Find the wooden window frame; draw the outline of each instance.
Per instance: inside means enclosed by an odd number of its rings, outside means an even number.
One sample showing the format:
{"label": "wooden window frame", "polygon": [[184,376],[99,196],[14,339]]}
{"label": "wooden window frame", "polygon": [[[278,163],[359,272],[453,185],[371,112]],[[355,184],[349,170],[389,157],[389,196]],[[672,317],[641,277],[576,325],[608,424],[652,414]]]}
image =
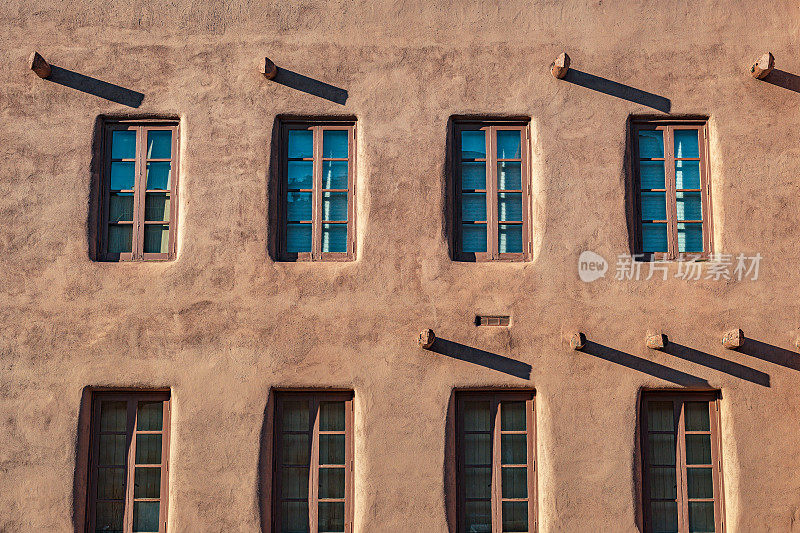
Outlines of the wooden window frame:
{"label": "wooden window frame", "polygon": [[500,442],[502,434],[515,433],[523,433],[518,431],[503,431],[501,427],[501,414],[500,403],[512,401],[526,401],[526,407],[527,461],[528,527],[528,533],[536,532],[538,526],[537,511],[537,475],[535,409],[535,395],[533,391],[465,391],[456,393],[456,447],[457,519],[457,533],[466,533],[465,513],[466,499],[466,486],[464,481],[465,457],[464,436],[463,407],[464,401],[490,401],[490,422],[491,436],[490,443],[492,456],[491,519],[491,533],[502,533],[502,501],[521,501],[525,499],[503,499],[502,494],[502,466],[509,466],[502,463]]}
{"label": "wooden window frame", "polygon": [[[453,220],[453,245],[455,260],[469,262],[502,261],[528,261],[532,256],[532,244],[531,211],[532,207],[530,175],[531,150],[530,145],[530,120],[523,120],[485,119],[487,120],[453,120],[453,150],[451,155],[452,169],[450,182],[453,201],[451,216]],[[486,131],[487,145],[486,158],[478,158],[470,161],[486,161],[486,189],[473,191],[486,193],[487,252],[462,252],[462,236],[461,225],[462,195],[461,184],[462,170],[461,147],[461,132],[480,130]],[[506,158],[499,161],[521,161],[521,190],[508,190],[508,192],[522,192],[522,253],[500,253],[498,239],[499,227],[498,212],[497,163],[497,132],[502,130],[520,131],[521,137],[520,158]],[[516,224],[503,220],[503,224]]]}
{"label": "wooden window frame", "polygon": [[[344,518],[345,522],[344,529],[345,533],[353,533],[354,501],[354,455],[353,432],[354,414],[353,391],[278,391],[276,395],[273,438],[272,499],[272,531],[277,533],[281,532],[281,502],[282,456],[283,452],[281,443],[283,410],[283,405],[287,401],[307,400],[310,404],[309,428],[308,432],[311,439],[309,471],[308,501],[309,517],[309,533],[318,533],[318,505],[320,501],[318,494],[319,468],[319,406],[320,402],[341,401],[345,402],[345,495],[344,500],[345,514]],[[324,434],[342,433],[339,431],[325,431]],[[326,499],[325,501],[341,501],[341,499]]]}
{"label": "wooden window frame", "polygon": [[[356,127],[356,121],[352,119],[332,119],[321,120],[313,119],[306,120],[294,119],[281,121],[280,165],[279,190],[279,228],[278,256],[280,261],[354,261],[356,252]],[[290,192],[312,192],[312,221],[302,221],[312,226],[312,248],[310,252],[286,252],[287,241],[288,187],[288,136],[290,130],[304,130],[313,132],[313,158],[302,158],[303,161],[313,161],[312,189],[293,190]],[[348,196],[347,221],[322,221],[322,192],[346,192],[341,189],[322,189],[322,161],[345,161],[341,158],[323,158],[323,134],[324,130],[348,130],[348,186],[346,191]],[[347,227],[347,252],[322,252],[322,225],[328,223],[345,223]]]}
{"label": "wooden window frame", "polygon": [[[127,401],[126,441],[125,484],[123,533],[131,533],[133,528],[133,500],[153,501],[156,499],[142,498],[134,498],[134,483],[129,482],[134,476],[136,465],[136,443],[135,434],[161,434],[162,438],[160,491],[159,496],[159,533],[165,533],[168,515],[169,461],[170,440],[171,396],[169,391],[104,391],[92,393],[92,413],[90,435],[89,474],[87,498],[86,533],[94,533],[96,516],[98,464],[101,411],[101,406],[104,401]],[[140,401],[163,401],[162,431],[139,431],[136,426],[137,406]]]}
{"label": "wooden window frame", "polygon": [[[634,253],[638,259],[645,261],[674,260],[707,260],[712,253],[713,247],[713,236],[710,181],[709,134],[708,121],[704,119],[689,119],[685,120],[632,120],[632,164],[634,204]],[[667,221],[647,221],[667,224],[668,252],[643,252],[641,193],[640,162],[638,135],[642,130],[663,131],[664,149],[665,189],[649,189],[650,191],[666,193]],[[703,242],[703,252],[678,252],[677,213],[676,192],[700,192],[703,215],[702,221],[680,221],[682,222],[702,222]],[[676,191],[674,145],[674,130],[697,130],[698,134],[699,158],[677,158],[681,161],[700,161],[700,189],[683,189]],[[662,158],[652,158],[648,161],[658,161]]]}
{"label": "wooden window frame", "polygon": [[[642,477],[642,492],[641,496],[644,533],[652,532],[650,510],[651,496],[649,480],[649,458],[650,454],[648,436],[648,411],[647,404],[651,401],[660,402],[673,401],[673,408],[676,445],[676,470],[678,517],[678,532],[683,533],[689,531],[688,514],[688,499],[684,405],[688,402],[707,402],[709,406],[709,431],[690,431],[689,434],[710,434],[711,446],[711,465],[691,465],[691,467],[712,467],[715,532],[725,532],[724,509],[724,492],[721,461],[720,412],[720,399],[718,391],[697,392],[693,391],[684,392],[678,391],[644,391],[641,398],[640,409],[640,446],[642,461],[641,467]],[[710,501],[706,498],[692,498],[692,501]]]}
{"label": "wooden window frame", "polygon": [[[100,250],[99,258],[103,261],[162,261],[174,259],[176,250],[179,200],[178,196],[179,166],[179,124],[177,120],[155,120],[133,120],[105,121],[104,126],[102,149],[102,168],[100,184],[101,211],[99,232]],[[128,253],[108,253],[108,239],[112,135],[114,131],[136,131],[136,156],[133,160],[125,159],[119,161],[135,162],[135,182],[133,190],[125,190],[134,194],[132,242],[132,251]],[[144,238],[144,226],[149,225],[163,225],[165,221],[145,221],[146,165],[150,161],[171,161],[171,170],[169,195],[170,201],[169,237],[168,252],[148,253],[143,252]],[[146,158],[146,148],[147,131],[172,131],[171,159]],[[157,193],[165,190],[152,190]]]}

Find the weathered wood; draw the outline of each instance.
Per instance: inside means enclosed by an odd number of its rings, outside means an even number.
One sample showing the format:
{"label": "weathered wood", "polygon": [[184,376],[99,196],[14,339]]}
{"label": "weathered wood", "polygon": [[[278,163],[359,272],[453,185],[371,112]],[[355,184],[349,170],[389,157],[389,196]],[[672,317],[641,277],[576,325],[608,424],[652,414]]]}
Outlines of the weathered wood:
{"label": "weathered wood", "polygon": [[723,346],[727,349],[737,349],[741,347],[743,343],[744,339],[744,335],[742,329],[735,329],[726,332],[723,336],[722,342]]}
{"label": "weathered wood", "polygon": [[38,52],[34,51],[31,55],[29,59],[29,64],[31,69],[41,78],[48,78],[51,74],[51,66],[47,62]]}
{"label": "weathered wood", "polygon": [[654,334],[652,335],[648,335],[646,339],[646,346],[651,349],[659,350],[664,348],[668,343],[668,339],[666,335],[662,334]]}
{"label": "weathered wood", "polygon": [[268,79],[272,79],[276,76],[277,72],[277,67],[273,61],[268,58],[264,58],[264,60],[261,64],[260,68],[260,72]]}
{"label": "weathered wood", "polygon": [[751,67],[750,71],[752,76],[758,79],[763,79],[774,69],[774,56],[769,52],[767,52],[758,59]]}
{"label": "weathered wood", "polygon": [[585,347],[586,339],[584,333],[580,332],[575,332],[571,337],[569,342],[570,346],[573,350],[580,350]]}
{"label": "weathered wood", "polygon": [[429,349],[433,344],[436,338],[433,329],[425,329],[420,333],[418,341],[420,346],[425,349]]}
{"label": "weathered wood", "polygon": [[563,79],[566,75],[569,69],[570,65],[570,57],[565,53],[561,53],[558,57],[550,66],[552,75],[558,79]]}

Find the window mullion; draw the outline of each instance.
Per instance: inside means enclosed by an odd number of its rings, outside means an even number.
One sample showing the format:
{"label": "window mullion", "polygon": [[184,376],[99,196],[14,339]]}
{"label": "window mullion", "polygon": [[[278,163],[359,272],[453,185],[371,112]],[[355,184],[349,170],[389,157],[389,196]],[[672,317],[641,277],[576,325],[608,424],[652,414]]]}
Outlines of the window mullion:
{"label": "window mullion", "polygon": [[492,416],[492,436],[491,440],[492,444],[491,448],[492,454],[492,472],[491,503],[492,533],[502,533],[502,507],[501,500],[502,496],[501,459],[500,407],[498,398],[494,395],[491,400],[491,404],[490,412]]}
{"label": "window mullion", "polygon": [[673,130],[672,125],[664,128],[665,174],[665,185],[667,192],[667,206],[668,250],[668,255],[670,259],[676,259],[678,255],[677,220],[676,193]]}
{"label": "window mullion", "polygon": [[135,200],[134,217],[134,228],[135,236],[133,246],[133,258],[139,260],[143,259],[144,221],[144,210],[145,198],[144,191],[146,187],[145,172],[146,163],[145,150],[146,135],[145,128],[140,126],[136,128],[137,136],[137,142],[135,170],[135,185],[134,196]]}
{"label": "window mullion", "polygon": [[486,129],[487,137],[487,154],[486,158],[487,184],[487,227],[488,251],[491,259],[497,259],[498,255],[497,232],[498,232],[497,207],[497,194],[496,169],[497,165],[496,156],[496,136],[497,130],[495,126],[491,126]]}
{"label": "window mullion", "polygon": [[687,480],[685,437],[685,402],[681,400],[676,400],[674,404],[678,411],[678,425],[676,449],[676,457],[678,492],[679,531],[684,532],[688,531],[688,503],[687,499],[688,495]]}
{"label": "window mullion", "polygon": [[309,533],[318,533],[318,502],[319,496],[318,492],[319,468],[319,398],[315,395],[311,401],[311,413],[313,414],[312,425],[312,441],[309,474]]}
{"label": "window mullion", "polygon": [[317,260],[321,259],[322,213],[322,163],[321,159],[322,155],[322,126],[313,126],[313,154],[312,213],[312,259]]}
{"label": "window mullion", "polygon": [[136,445],[135,432],[136,400],[129,398],[127,402],[127,424],[126,429],[127,433],[126,437],[127,451],[125,473],[125,489],[124,510],[123,529],[124,533],[131,533],[133,529],[133,509],[135,450]]}

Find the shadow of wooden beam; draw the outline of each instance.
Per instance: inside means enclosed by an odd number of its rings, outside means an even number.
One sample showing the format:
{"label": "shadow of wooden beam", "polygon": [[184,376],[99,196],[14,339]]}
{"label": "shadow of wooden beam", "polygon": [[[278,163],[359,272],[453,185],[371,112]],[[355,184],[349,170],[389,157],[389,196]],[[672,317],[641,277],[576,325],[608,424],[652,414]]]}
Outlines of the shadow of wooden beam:
{"label": "shadow of wooden beam", "polygon": [[272,81],[280,84],[330,101],[341,105],[345,105],[349,93],[344,89],[331,85],[284,68],[278,67],[277,72]]}
{"label": "shadow of wooden beam", "polygon": [[570,68],[563,80],[577,85],[622,99],[659,110],[669,114],[671,107],[671,101],[667,98],[601,77],[574,69]]}
{"label": "shadow of wooden beam", "polygon": [[762,81],[796,92],[800,92],[800,76],[778,69],[773,69]]}
{"label": "shadow of wooden beam", "polygon": [[511,375],[522,379],[529,380],[532,368],[531,365],[507,357],[469,346],[437,337],[432,345],[429,349],[430,351],[456,359],[468,362]]}
{"label": "shadow of wooden beam", "polygon": [[725,359],[685,346],[670,341],[662,350],[664,352],[679,358],[723,372],[744,380],[766,387],[770,387],[770,375],[747,366]]}
{"label": "shadow of wooden beam", "polygon": [[50,76],[44,79],[52,82],[123,105],[134,108],[138,108],[141,104],[145,94],[135,91],[66,69],[59,67],[55,65],[51,65],[52,72]]}
{"label": "shadow of wooden beam", "polygon": [[787,368],[800,371],[800,353],[745,337],[743,345],[737,351],[756,358]]}

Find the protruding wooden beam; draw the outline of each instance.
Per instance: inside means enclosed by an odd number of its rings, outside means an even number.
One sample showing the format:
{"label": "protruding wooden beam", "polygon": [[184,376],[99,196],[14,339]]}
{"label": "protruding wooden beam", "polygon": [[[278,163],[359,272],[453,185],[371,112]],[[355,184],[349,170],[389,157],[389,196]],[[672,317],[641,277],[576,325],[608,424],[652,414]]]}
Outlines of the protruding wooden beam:
{"label": "protruding wooden beam", "polygon": [[651,349],[658,350],[663,349],[668,343],[668,337],[664,334],[653,334],[647,336],[646,341],[646,346]]}
{"label": "protruding wooden beam", "polygon": [[763,79],[774,69],[774,57],[769,51],[763,55],[751,66],[750,71],[752,76],[758,79]]}
{"label": "protruding wooden beam", "polygon": [[260,66],[260,71],[267,79],[271,80],[276,76],[277,72],[277,67],[273,61],[265,57],[263,61]]}
{"label": "protruding wooden beam", "polygon": [[51,66],[47,62],[38,52],[34,51],[31,55],[29,59],[29,63],[30,69],[34,71],[40,78],[48,78],[51,74]]}
{"label": "protruding wooden beam", "polygon": [[558,79],[563,79],[566,75],[569,69],[570,65],[570,57],[565,53],[561,53],[551,65],[550,67],[552,75]]}
{"label": "protruding wooden beam", "polygon": [[724,333],[722,341],[723,346],[727,349],[736,349],[740,348],[743,344],[744,338],[744,332],[740,329],[733,329],[735,330],[730,330]]}
{"label": "protruding wooden beam", "polygon": [[436,338],[433,329],[424,329],[419,335],[418,341],[420,346],[424,349],[429,349],[433,344]]}
{"label": "protruding wooden beam", "polygon": [[575,332],[571,337],[569,342],[571,349],[578,351],[584,348],[586,343],[586,337],[584,333],[580,332]]}

